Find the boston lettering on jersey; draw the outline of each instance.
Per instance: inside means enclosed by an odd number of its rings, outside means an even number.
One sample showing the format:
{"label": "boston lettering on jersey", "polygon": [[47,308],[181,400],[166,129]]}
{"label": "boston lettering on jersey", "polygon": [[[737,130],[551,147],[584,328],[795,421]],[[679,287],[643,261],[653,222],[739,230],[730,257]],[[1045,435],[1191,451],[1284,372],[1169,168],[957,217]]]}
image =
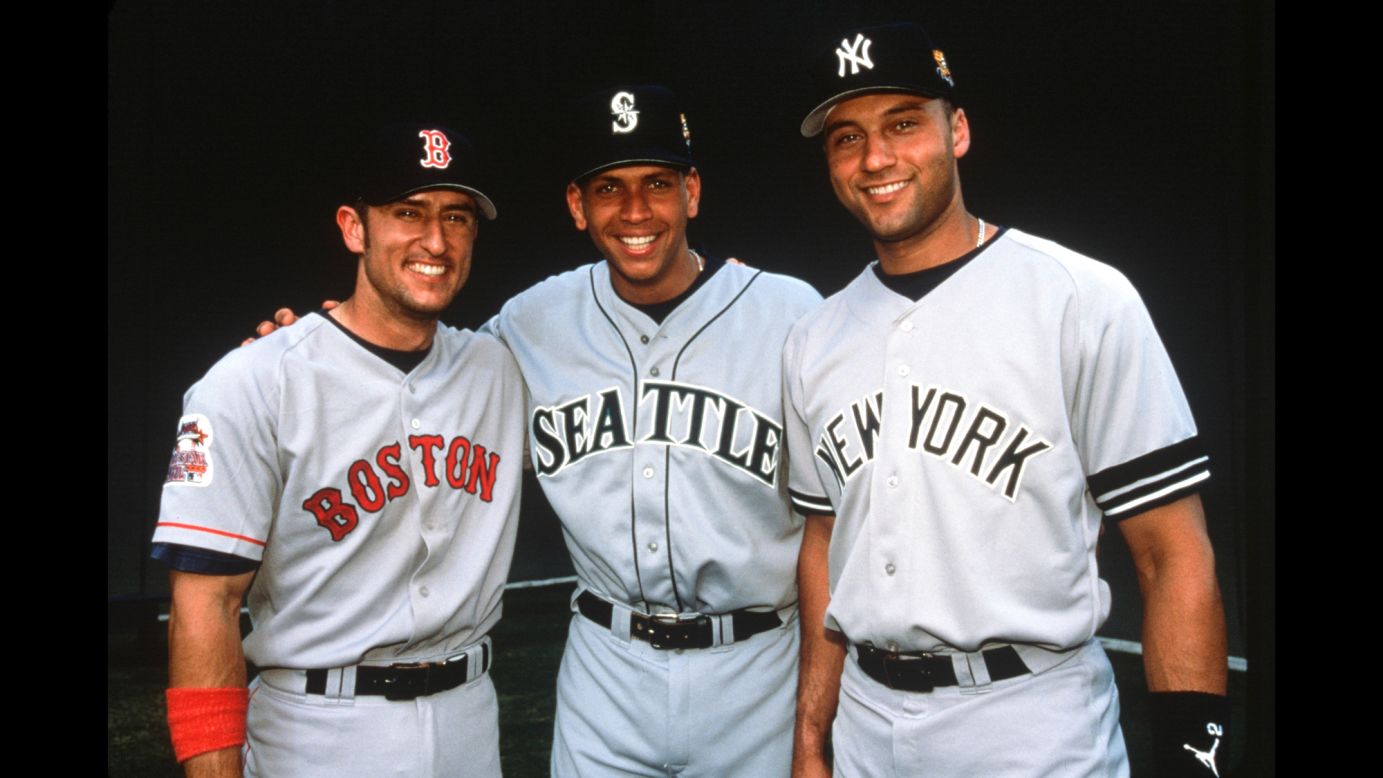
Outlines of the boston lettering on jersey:
{"label": "boston lettering on jersey", "polygon": [[[1052,448],[1052,444],[1032,434],[1027,427],[1017,423],[1003,412],[982,404],[970,403],[963,395],[938,386],[924,387],[914,384],[911,388],[911,420],[906,447],[949,462],[994,489],[1005,475],[1001,493],[1012,503],[1016,499],[1027,460]],[[875,446],[880,433],[884,396],[882,391],[857,400],[831,418],[819,439],[815,455],[824,462],[842,486],[875,456]]]}
{"label": "boston lettering on jersey", "polygon": [[[409,435],[408,444],[419,453],[424,477],[423,486],[436,488],[444,481],[452,488],[475,494],[484,502],[490,502],[501,456],[462,436],[457,436],[449,442],[441,435]],[[365,459],[356,460],[348,469],[346,480],[355,504],[369,513],[379,512],[388,502],[407,494],[412,482],[401,463],[402,449],[398,441],[379,448],[372,463]],[[317,523],[330,532],[332,541],[340,541],[358,526],[359,515],[355,505],[345,501],[342,491],[335,487],[323,487],[305,500],[301,506],[316,518]]]}
{"label": "boston lettering on jersey", "polygon": [[[671,381],[643,381],[639,387],[639,404],[649,408],[650,427],[637,442],[662,443],[698,450],[738,469],[771,486],[775,484],[782,436],[781,425],[748,405],[709,388]],[[535,442],[534,463],[539,476],[552,476],[587,457],[632,446],[633,435],[626,423],[622,393],[616,386],[554,406],[539,406],[532,412],[532,429]],[[742,432],[747,432],[748,442],[741,450],[734,450]]]}

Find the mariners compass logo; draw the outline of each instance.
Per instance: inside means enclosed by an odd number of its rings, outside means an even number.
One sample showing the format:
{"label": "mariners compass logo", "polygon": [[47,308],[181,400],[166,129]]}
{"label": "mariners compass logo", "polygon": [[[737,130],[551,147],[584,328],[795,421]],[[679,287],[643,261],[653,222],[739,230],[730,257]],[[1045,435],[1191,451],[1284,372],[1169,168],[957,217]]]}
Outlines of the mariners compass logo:
{"label": "mariners compass logo", "polygon": [[614,95],[610,103],[611,111],[613,117],[612,128],[614,133],[624,134],[632,131],[637,127],[639,111],[635,110],[635,102],[634,95],[626,91],[620,91]]}
{"label": "mariners compass logo", "polygon": [[202,414],[187,414],[180,419],[175,447],[168,467],[166,484],[181,484],[203,487],[210,484],[213,476],[213,465],[210,452],[212,440],[212,430],[209,420]]}
{"label": "mariners compass logo", "polygon": [[871,70],[875,67],[869,56],[869,51],[872,41],[859,32],[852,44],[848,39],[842,39],[840,46],[835,51],[839,61],[838,77],[844,77],[846,73],[846,67],[848,61],[851,75],[859,74],[861,66]]}

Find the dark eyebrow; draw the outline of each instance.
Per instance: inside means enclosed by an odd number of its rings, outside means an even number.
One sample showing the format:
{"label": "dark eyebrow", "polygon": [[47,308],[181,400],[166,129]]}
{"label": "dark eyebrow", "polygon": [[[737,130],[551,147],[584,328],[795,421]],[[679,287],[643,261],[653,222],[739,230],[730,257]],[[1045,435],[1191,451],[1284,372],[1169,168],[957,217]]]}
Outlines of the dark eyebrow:
{"label": "dark eyebrow", "polygon": [[[924,109],[929,100],[912,98],[907,98],[885,110],[882,115],[889,116]],[[839,120],[827,124],[823,131],[823,135],[829,135],[841,127],[852,125],[859,126],[858,122],[851,120]]]}
{"label": "dark eyebrow", "polygon": [[450,212],[466,212],[472,214],[476,214],[477,210],[473,203],[467,202],[465,203],[454,203],[446,205],[442,209],[443,213]]}
{"label": "dark eyebrow", "polygon": [[890,115],[924,109],[927,101],[910,100],[895,105],[884,112],[884,115]]}
{"label": "dark eyebrow", "polygon": [[823,136],[828,136],[838,129],[850,125],[858,126],[858,123],[852,120],[845,121],[841,120],[837,120],[826,125],[823,131]]}

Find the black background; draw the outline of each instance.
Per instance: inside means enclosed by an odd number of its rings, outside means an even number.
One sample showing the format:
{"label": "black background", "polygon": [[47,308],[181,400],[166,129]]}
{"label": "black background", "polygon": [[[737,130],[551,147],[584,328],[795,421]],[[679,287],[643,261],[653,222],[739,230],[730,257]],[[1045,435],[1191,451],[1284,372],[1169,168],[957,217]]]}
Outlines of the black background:
{"label": "black background", "polygon": [[[816,142],[799,137],[796,126],[812,104],[803,63],[849,23],[906,20],[922,22],[945,52],[970,121],[973,146],[961,166],[968,209],[992,223],[1015,226],[1117,266],[1141,292],[1175,362],[1213,457],[1214,482],[1204,491],[1231,628],[1231,651],[1266,671],[1251,688],[1260,702],[1272,700],[1274,574],[1274,177],[1273,8],[1247,2],[844,3],[595,1],[578,3],[356,2],[118,2],[108,16],[108,597],[166,592],[163,570],[145,560],[182,391],[280,304],[310,311],[323,299],[348,296],[355,268],[333,223],[344,130],[382,118],[437,119],[470,133],[484,153],[500,219],[481,228],[472,278],[443,319],[456,326],[478,327],[507,298],[548,275],[597,258],[587,238],[573,229],[561,198],[566,176],[555,160],[565,99],[618,82],[665,83],[684,97],[704,184],[702,209],[690,235],[710,252],[806,279],[826,295],[839,289],[873,257],[866,235],[833,199]],[[532,489],[515,578],[564,570],[559,535]],[[1117,602],[1104,633],[1136,640],[1140,601],[1118,532],[1110,532],[1101,553]]]}

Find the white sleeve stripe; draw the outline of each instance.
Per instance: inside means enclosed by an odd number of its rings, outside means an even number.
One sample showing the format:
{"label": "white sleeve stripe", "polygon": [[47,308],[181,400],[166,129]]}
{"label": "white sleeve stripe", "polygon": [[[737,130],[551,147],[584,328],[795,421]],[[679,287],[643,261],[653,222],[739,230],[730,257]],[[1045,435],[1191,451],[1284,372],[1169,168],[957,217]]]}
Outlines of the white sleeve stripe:
{"label": "white sleeve stripe", "polygon": [[793,494],[791,498],[793,505],[803,513],[834,513],[834,509],[826,499],[814,497],[809,498]]}
{"label": "white sleeve stripe", "polygon": [[1108,516],[1132,512],[1141,505],[1153,501],[1170,493],[1193,485],[1209,478],[1211,473],[1207,470],[1203,470],[1186,479],[1169,485],[1161,489],[1128,502],[1106,508],[1103,512]]}
{"label": "white sleeve stripe", "polygon": [[1209,456],[1202,456],[1184,464],[1138,480],[1094,497],[1098,503],[1102,503],[1120,496],[1130,491],[1154,482],[1168,478],[1195,466],[1208,462]]}

